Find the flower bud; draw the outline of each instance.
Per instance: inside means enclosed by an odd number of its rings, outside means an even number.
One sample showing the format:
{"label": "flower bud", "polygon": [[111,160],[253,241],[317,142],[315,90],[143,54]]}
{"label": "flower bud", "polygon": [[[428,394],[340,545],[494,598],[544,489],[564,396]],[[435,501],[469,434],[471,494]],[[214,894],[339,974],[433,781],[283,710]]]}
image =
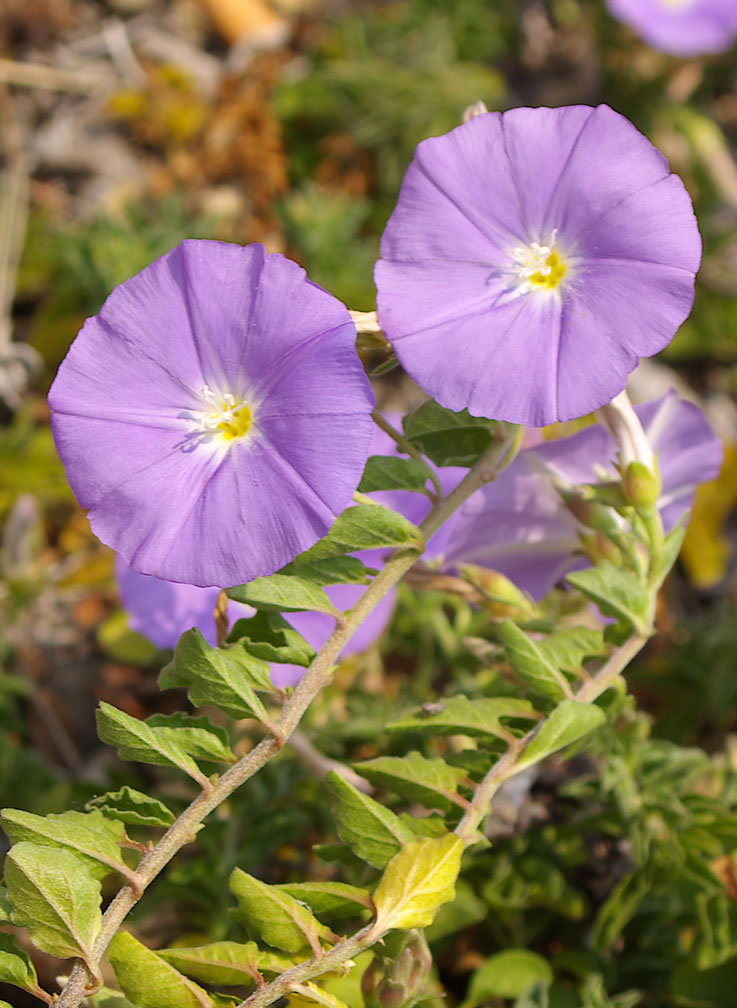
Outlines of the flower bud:
{"label": "flower bud", "polygon": [[599,532],[581,533],[580,537],[584,551],[594,564],[605,558],[616,566],[621,567],[623,563],[622,553],[618,547],[605,535]]}
{"label": "flower bud", "polygon": [[[432,966],[432,958],[422,931],[410,931],[407,935],[403,947],[392,960],[377,955],[362,977],[362,990],[366,1008],[411,1008],[421,996]],[[379,981],[379,974],[383,969],[383,975]]]}
{"label": "flower bud", "polygon": [[639,511],[652,509],[656,504],[661,491],[661,481],[658,474],[640,461],[632,461],[628,465],[623,477],[623,488],[629,502]]}
{"label": "flower bud", "polygon": [[530,613],[534,612],[534,606],[526,595],[509,579],[504,575],[497,571],[468,564],[458,564],[458,572],[462,577],[486,596],[484,608],[494,616],[512,615],[519,612]]}
{"label": "flower bud", "polygon": [[589,500],[582,494],[574,489],[558,490],[567,508],[581,524],[607,535],[620,531],[620,526],[612,509],[595,501]]}

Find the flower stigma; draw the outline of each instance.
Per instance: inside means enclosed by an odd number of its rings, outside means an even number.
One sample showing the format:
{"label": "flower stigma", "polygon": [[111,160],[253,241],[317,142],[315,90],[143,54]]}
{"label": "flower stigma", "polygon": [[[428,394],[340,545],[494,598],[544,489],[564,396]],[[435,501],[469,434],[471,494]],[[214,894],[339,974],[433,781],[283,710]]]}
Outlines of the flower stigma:
{"label": "flower stigma", "polygon": [[253,412],[248,402],[244,400],[238,403],[233,395],[229,392],[217,394],[206,384],[202,389],[201,394],[209,409],[207,413],[203,411],[201,415],[201,423],[204,433],[208,433],[227,441],[233,441],[248,434],[253,422]]}
{"label": "flower stigma", "polygon": [[510,254],[514,262],[513,270],[519,293],[528,293],[535,290],[555,290],[561,283],[567,271],[567,263],[556,246],[557,228],[551,234],[550,244],[542,244],[536,241],[532,242],[528,245],[514,248]]}

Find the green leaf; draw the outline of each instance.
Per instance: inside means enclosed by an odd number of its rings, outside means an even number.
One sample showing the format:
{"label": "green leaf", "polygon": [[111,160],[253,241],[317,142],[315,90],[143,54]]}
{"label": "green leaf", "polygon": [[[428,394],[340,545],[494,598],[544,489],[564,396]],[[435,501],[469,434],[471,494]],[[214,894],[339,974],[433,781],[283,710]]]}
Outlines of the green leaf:
{"label": "green leaf", "polygon": [[197,765],[188,754],[186,739],[181,736],[182,729],[164,728],[155,728],[102,701],[97,713],[98,733],[102,741],[117,748],[121,758],[157,765],[178,767],[204,787],[209,783]]}
{"label": "green leaf", "polygon": [[534,641],[511,620],[505,619],[498,625],[498,633],[505,650],[506,659],[522,682],[536,694],[558,701],[570,695],[571,691],[566,679]]}
{"label": "green leaf", "polygon": [[332,803],[339,837],[364,861],[376,868],[384,868],[401,848],[405,844],[413,840],[413,834],[392,812],[354,787],[335,771],[331,771],[324,781]]}
{"label": "green leaf", "polygon": [[185,974],[204,983],[225,986],[241,986],[252,982],[261,983],[263,972],[278,975],[295,965],[294,960],[273,952],[262,951],[255,942],[241,943],[222,941],[199,947],[180,947],[161,950],[156,954]]}
{"label": "green leaf", "polygon": [[110,818],[131,825],[167,828],[175,822],[175,816],[161,801],[146,795],[125,784],[120,790],[95,797],[86,803],[86,808],[99,810]]}
{"label": "green leaf", "polygon": [[373,902],[368,891],[345,883],[329,881],[317,882],[291,883],[278,885],[273,888],[284,892],[308,906],[313,913],[321,917],[332,918],[354,916],[367,909],[373,912]]}
{"label": "green leaf", "polygon": [[0,885],[0,924],[5,923],[10,923],[12,914],[12,905],[9,899],[6,887],[4,885]]}
{"label": "green leaf", "polygon": [[647,636],[647,615],[650,604],[650,594],[647,588],[633,573],[616,567],[608,561],[600,561],[595,568],[569,574],[566,580],[596,603],[603,615],[627,622],[640,634]]}
{"label": "green leaf", "polygon": [[503,725],[501,719],[522,719],[530,721],[538,720],[538,716],[529,700],[505,697],[469,699],[461,694],[438,703],[427,704],[418,710],[401,718],[387,726],[390,732],[416,732],[438,735],[461,734],[483,739],[498,737],[508,741],[511,734],[510,729]]}
{"label": "green leaf", "polygon": [[345,1002],[311,982],[306,982],[295,986],[287,995],[287,1008],[312,1008],[316,1005],[326,1008],[348,1008]]}
{"label": "green leaf", "polygon": [[401,514],[379,503],[362,503],[348,508],[340,514],[326,536],[295,560],[296,564],[309,563],[363,550],[411,545],[422,541],[420,531]]}
{"label": "green leaf", "polygon": [[332,842],[313,845],[313,851],[320,859],[328,863],[336,863],[360,870],[364,869],[364,862],[356,855],[348,844],[337,842]]}
{"label": "green leaf", "polygon": [[403,420],[404,433],[410,441],[438,466],[472,466],[493,441],[493,422],[486,419],[473,417],[467,410],[457,413],[447,410],[429,398]]}
{"label": "green leaf", "polygon": [[300,562],[299,558],[283,569],[282,573],[293,575],[309,580],[321,586],[343,583],[356,584],[367,584],[367,574],[366,569],[362,561],[356,557],[347,555],[338,555],[314,560],[310,562]]}
{"label": "green leaf", "polygon": [[428,478],[428,472],[426,466],[416,459],[391,456],[387,457],[375,455],[369,458],[358,490],[363,493],[391,490],[406,490],[416,492],[427,493],[426,485]]}
{"label": "green leaf", "polygon": [[419,802],[429,808],[435,808],[446,812],[451,810],[454,804],[458,804],[458,786],[465,778],[464,772],[447,764],[441,759],[429,759],[414,751],[403,757],[381,757],[353,765],[356,771],[374,785],[394,792],[414,802]]}
{"label": "green leaf", "polygon": [[661,554],[658,558],[654,570],[655,584],[657,588],[661,586],[679,556],[686,533],[686,527],[682,520],[666,537]]}
{"label": "green leaf", "polygon": [[2,827],[14,845],[25,840],[43,846],[66,848],[76,855],[92,876],[101,880],[115,870],[130,879],[133,873],[122,857],[120,846],[126,838],[125,829],[122,823],[108,819],[99,811],[87,812],[69,811],[44,817],[20,810],[6,809],[2,811]]}
{"label": "green leaf", "polygon": [[236,644],[223,648],[211,647],[196,627],[184,633],[177,643],[172,664],[161,672],[159,685],[164,689],[185,684],[191,701],[196,706],[214,705],[234,718],[253,717],[263,721],[268,718],[266,709],[256,691],[273,692],[267,662],[249,653],[243,645]]}
{"label": "green leaf", "polygon": [[714,968],[702,970],[689,960],[675,970],[671,985],[673,1004],[689,1008],[730,1008],[734,1003],[734,993],[737,986],[737,957]]}
{"label": "green leaf", "polygon": [[576,626],[555,629],[547,638],[536,642],[538,648],[554,667],[576,674],[580,673],[584,658],[598,656],[605,653],[605,648],[602,631],[586,627]]}
{"label": "green leaf", "polygon": [[119,932],[113,939],[108,949],[108,957],[115,972],[117,981],[125,996],[140,1008],[213,1008],[213,1003],[207,992],[179,972],[155,953],[141,944],[129,932]]}
{"label": "green leaf", "polygon": [[237,760],[231,749],[227,731],[223,727],[214,725],[209,719],[203,716],[192,716],[182,711],[167,715],[159,714],[148,717],[145,723],[154,729],[161,728],[181,732],[179,737],[188,754],[198,759],[214,762],[233,763]]}
{"label": "green leaf", "polygon": [[407,826],[411,831],[413,835],[413,839],[417,839],[437,837],[445,835],[448,831],[444,819],[438,815],[434,815],[422,816],[421,818],[413,816],[410,813],[402,812],[399,817],[401,822]]}
{"label": "green leaf", "polygon": [[642,902],[651,890],[650,882],[643,873],[632,873],[618,883],[598,910],[593,930],[593,947],[600,954],[604,954],[610,950],[617,940],[625,927],[633,917]]}
{"label": "green leaf", "polygon": [[524,949],[507,949],[492,956],[473,975],[470,982],[468,995],[461,1008],[476,1008],[494,998],[518,998],[525,994],[529,989],[538,984],[550,984],[553,980],[553,972],[549,963],[538,954]]}
{"label": "green leaf", "polygon": [[32,993],[39,991],[38,978],[33,964],[27,953],[21,949],[16,940],[12,935],[0,932],[0,981],[10,984]]}
{"label": "green leaf", "polygon": [[574,700],[565,700],[556,707],[542,724],[539,733],[529,744],[515,766],[515,772],[540,761],[560,749],[582,738],[605,722],[606,716],[600,708],[592,704],[580,703]]}
{"label": "green leaf", "polygon": [[121,992],[113,990],[104,986],[103,988],[94,994],[87,997],[81,1004],[87,1008],[136,1008]]}
{"label": "green leaf", "polygon": [[376,909],[376,921],[372,931],[378,935],[397,928],[404,929],[424,927],[430,925],[439,906],[453,899],[463,851],[463,843],[457,835],[450,833],[441,838],[423,839],[409,843],[390,861],[374,894]]}
{"label": "green leaf", "polygon": [[260,610],[281,612],[316,611],[332,613],[333,608],[325,592],[314,582],[303,577],[284,574],[274,574],[227,590],[228,597],[236,601],[244,603]]}
{"label": "green leaf", "polygon": [[25,841],[14,846],[5,860],[5,876],[9,895],[13,905],[12,921],[19,927],[28,927],[31,939],[38,948],[57,958],[79,957],[84,960],[96,975],[96,970],[92,966],[92,950],[101,926],[100,899],[100,882],[92,877],[78,858],[67,850],[55,849]]}
{"label": "green leaf", "polygon": [[309,946],[315,953],[319,954],[321,938],[330,939],[333,932],[317,920],[307,908],[285,892],[276,887],[267,885],[236,867],[230,877],[230,889],[238,899],[239,908],[235,915],[246,924],[249,932],[276,948],[288,953],[297,953]]}
{"label": "green leaf", "polygon": [[315,649],[278,613],[259,611],[251,618],[238,620],[233,627],[228,638],[229,643],[239,643],[249,653],[262,661],[292,664],[307,668],[315,656]]}

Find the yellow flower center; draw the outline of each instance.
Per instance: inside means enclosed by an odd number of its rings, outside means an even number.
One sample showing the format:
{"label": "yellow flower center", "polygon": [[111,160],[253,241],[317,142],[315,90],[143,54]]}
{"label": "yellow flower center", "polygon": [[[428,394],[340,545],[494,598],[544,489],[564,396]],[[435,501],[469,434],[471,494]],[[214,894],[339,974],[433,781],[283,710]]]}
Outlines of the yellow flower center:
{"label": "yellow flower center", "polygon": [[516,275],[516,284],[520,293],[527,293],[537,289],[551,291],[559,287],[567,272],[567,262],[555,245],[557,231],[553,231],[549,245],[533,242],[526,246],[513,249],[511,255],[514,264],[513,270]]}
{"label": "yellow flower center", "polygon": [[553,289],[558,286],[565,275],[567,268],[565,263],[560,255],[557,251],[552,250],[538,269],[528,277],[530,283],[550,289]]}
{"label": "yellow flower center", "polygon": [[249,404],[245,400],[237,403],[235,397],[230,393],[215,394],[209,386],[205,386],[202,391],[203,399],[207,402],[210,412],[202,418],[202,425],[205,431],[228,441],[233,441],[246,435],[251,428],[253,420],[253,412]]}

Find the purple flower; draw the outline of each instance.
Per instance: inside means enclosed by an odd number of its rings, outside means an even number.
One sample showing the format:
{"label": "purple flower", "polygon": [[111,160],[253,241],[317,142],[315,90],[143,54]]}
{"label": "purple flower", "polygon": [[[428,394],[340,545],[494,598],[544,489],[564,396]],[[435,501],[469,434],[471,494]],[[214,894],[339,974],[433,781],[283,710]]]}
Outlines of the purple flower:
{"label": "purple flower", "polygon": [[[182,633],[196,626],[211,645],[216,644],[216,632],[214,612],[220,590],[164,581],[153,576],[140,574],[132,570],[120,556],[115,557],[115,574],[123,607],[127,612],[131,629],[145,636],[161,650],[173,649]],[[228,608],[231,621],[241,616],[254,614],[252,609],[231,601]]]}
{"label": "purple flower", "polygon": [[[539,601],[563,575],[590,563],[581,555],[580,525],[564,505],[549,476],[574,484],[617,478],[615,463],[617,448],[612,435],[598,423],[568,437],[524,450],[494,484],[489,484],[465,503],[453,528],[445,560],[446,566],[468,563],[497,570]],[[663,489],[658,504],[666,532],[671,531],[691,507],[696,486],[718,475],[723,449],[702,412],[694,405],[679,399],[674,391],[657,400],[635,408],[659,463]]]}
{"label": "purple flower", "polygon": [[[115,572],[123,607],[127,611],[130,628],[144,635],[162,650],[173,649],[182,634],[193,626],[199,629],[211,646],[216,644],[214,610],[220,590],[164,581],[155,577],[136,573],[121,558],[116,557]],[[346,656],[366,650],[379,636],[389,621],[395,604],[395,594],[391,593],[382,600],[360,627],[342,653]],[[335,625],[333,618],[323,612],[289,613],[289,622],[317,651],[326,642]],[[324,589],[337,609],[347,610],[356,602],[366,588],[355,585],[334,585]],[[272,683],[281,687],[294,685],[305,672],[305,667],[273,663],[271,673]],[[230,601],[228,612],[230,622],[253,615],[252,608]]]}
{"label": "purple flower", "polygon": [[[122,603],[128,614],[131,628],[141,633],[162,649],[173,648],[182,633],[195,625],[211,644],[215,643],[214,607],[220,590],[175,583],[136,573],[118,556],[115,567]],[[382,600],[361,625],[341,654],[347,656],[364,651],[379,637],[390,620],[396,600],[396,592],[392,591]],[[334,630],[334,619],[327,614],[318,612],[289,613],[289,622],[318,651]],[[372,496],[397,510],[416,523],[423,519],[430,507],[429,499],[423,495],[402,491],[386,491]],[[331,602],[337,609],[345,611],[353,606],[366,588],[358,585],[335,585],[324,588]],[[279,686],[294,685],[304,673],[304,667],[275,663],[272,667],[272,681]],[[397,455],[397,446],[380,428],[373,426],[370,454]],[[448,467],[438,471],[446,492],[459,481],[465,470]],[[450,522],[431,540],[426,556],[436,556],[444,550]],[[382,550],[372,550],[356,554],[369,566],[382,566],[384,557]],[[231,622],[244,614],[245,607],[232,602],[228,608]]]}
{"label": "purple flower", "polygon": [[480,115],[445,135],[420,142],[383,237],[376,275],[380,321],[405,370],[446,408],[534,426],[578,417],[606,403],[622,390],[639,357],[661,351],[690,311],[702,247],[689,196],[660,153],[622,116],[605,106],[526,109]]}
{"label": "purple flower", "polygon": [[731,46],[737,35],[737,3],[733,0],[608,0],[608,5],[613,15],[633,27],[651,47],[683,57],[725,50]]}
{"label": "purple flower", "polygon": [[355,329],[345,306],[307,279],[302,269],[279,254],[266,255],[262,245],[240,246],[211,241],[186,241],[114,290],[97,316],[88,320],[62,364],[49,396],[55,439],[73,489],[88,515],[93,530],[138,572],[198,586],[230,586],[276,571],[320,538],[350,501],[362,474],[371,434],[373,397],[355,349]]}

